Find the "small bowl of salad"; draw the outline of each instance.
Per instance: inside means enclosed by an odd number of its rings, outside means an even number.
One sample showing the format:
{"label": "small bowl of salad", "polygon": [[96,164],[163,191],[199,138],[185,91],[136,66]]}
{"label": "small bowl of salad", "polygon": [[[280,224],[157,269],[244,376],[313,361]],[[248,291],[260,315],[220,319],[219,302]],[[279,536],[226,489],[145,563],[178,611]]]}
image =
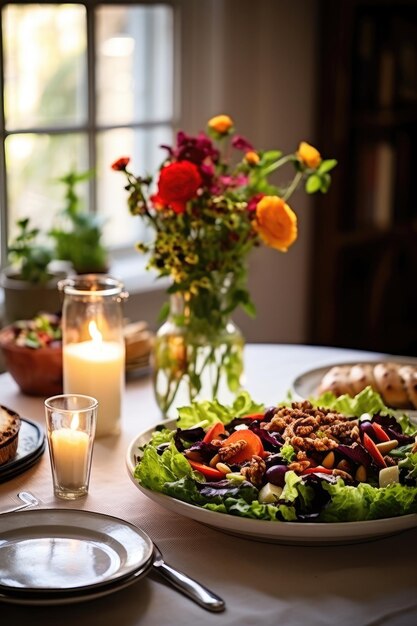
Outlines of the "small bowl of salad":
{"label": "small bowl of salad", "polygon": [[22,392],[28,395],[41,396],[48,396],[62,393],[63,386],[62,373],[62,339],[61,320],[60,316],[48,313],[40,313],[31,320],[19,320],[10,325],[3,328],[0,332],[0,346],[6,368]]}

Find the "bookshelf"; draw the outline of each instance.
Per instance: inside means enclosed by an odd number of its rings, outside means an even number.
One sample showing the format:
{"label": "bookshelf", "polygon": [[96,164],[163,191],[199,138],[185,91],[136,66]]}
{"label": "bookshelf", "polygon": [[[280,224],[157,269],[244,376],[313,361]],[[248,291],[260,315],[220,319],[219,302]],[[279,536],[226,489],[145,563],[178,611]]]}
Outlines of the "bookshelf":
{"label": "bookshelf", "polygon": [[311,343],[372,350],[417,356],[417,179],[417,102],[417,1],[411,0],[320,0],[319,118],[317,122],[317,142],[324,154],[334,156],[339,161],[329,194],[318,199],[315,213],[314,256],[310,283],[312,308],[310,335]]}

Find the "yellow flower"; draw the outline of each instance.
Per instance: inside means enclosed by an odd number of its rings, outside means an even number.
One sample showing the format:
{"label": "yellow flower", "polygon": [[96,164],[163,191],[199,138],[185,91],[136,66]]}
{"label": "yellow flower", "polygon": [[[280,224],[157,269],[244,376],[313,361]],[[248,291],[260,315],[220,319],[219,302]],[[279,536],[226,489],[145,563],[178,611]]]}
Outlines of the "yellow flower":
{"label": "yellow flower", "polygon": [[227,134],[233,126],[233,121],[229,116],[225,115],[219,115],[212,118],[208,121],[208,127],[212,130],[220,134]]}
{"label": "yellow flower", "polygon": [[321,156],[317,149],[312,146],[306,142],[300,142],[298,150],[296,154],[299,159],[309,168],[316,168],[320,165],[321,161]]}
{"label": "yellow flower", "polygon": [[256,217],[255,228],[266,245],[286,253],[288,248],[297,238],[297,218],[295,214],[282,198],[275,196],[264,196],[257,205],[256,210]]}
{"label": "yellow flower", "polygon": [[254,151],[248,151],[247,153],[246,151],[245,158],[246,162],[250,165],[255,165],[259,163],[260,159],[259,155]]}

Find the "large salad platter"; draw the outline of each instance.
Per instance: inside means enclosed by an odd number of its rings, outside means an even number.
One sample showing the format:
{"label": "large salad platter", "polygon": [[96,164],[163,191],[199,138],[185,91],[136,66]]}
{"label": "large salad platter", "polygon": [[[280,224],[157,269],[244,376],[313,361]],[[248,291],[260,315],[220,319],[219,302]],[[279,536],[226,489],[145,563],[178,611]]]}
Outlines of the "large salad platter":
{"label": "large salad platter", "polygon": [[[312,545],[352,543],[376,539],[417,527],[417,488],[414,476],[417,470],[412,464],[416,460],[414,426],[405,418],[402,426],[391,421],[393,417],[375,405],[367,419],[360,406],[355,407],[362,417],[362,421],[353,415],[347,418],[348,428],[354,428],[356,439],[350,447],[348,435],[340,445],[343,452],[351,453],[351,446],[365,465],[370,478],[362,483],[341,470],[323,467],[318,460],[325,454],[310,454],[310,468],[296,463],[304,456],[299,454],[285,470],[283,479],[274,480],[274,470],[269,472],[272,481],[284,486],[276,488],[263,474],[257,485],[252,471],[243,470],[244,477],[237,476],[238,471],[258,463],[263,459],[273,467],[277,456],[271,436],[280,439],[273,427],[264,435],[262,451],[254,455],[259,461],[247,460],[239,463],[238,451],[229,463],[230,467],[209,465],[210,445],[218,445],[210,433],[221,439],[223,453],[232,441],[251,440],[253,432],[259,438],[259,425],[266,426],[272,409],[258,408],[248,414],[247,396],[238,400],[241,408],[223,407],[217,403],[205,403],[181,409],[179,420],[171,420],[141,433],[134,438],[127,451],[126,462],[130,478],[143,494],[166,509],[227,533],[267,542]],[[384,425],[375,427],[379,437],[389,438],[391,449],[394,434],[402,445],[397,445],[397,454],[404,450],[413,451],[397,472],[406,483],[388,481],[386,486],[374,484],[380,469],[390,469],[386,464],[398,465],[385,454],[384,468],[379,468],[374,458],[363,445],[363,435],[356,436],[356,429],[367,431],[369,440],[371,416],[380,415],[374,419]],[[364,399],[369,407],[378,400],[373,392],[365,392],[359,400],[360,405]],[[300,404],[290,405],[281,415],[300,410]],[[220,426],[218,417],[223,409],[230,411]],[[204,498],[192,496],[195,483]],[[192,461],[195,452],[203,455],[203,462]],[[240,493],[252,490],[255,495],[241,497]],[[280,414],[274,406],[275,423],[279,422]],[[222,478],[215,475],[221,470],[228,472]],[[333,415],[335,408],[320,413]],[[321,441],[316,445],[321,446],[325,438],[320,434]],[[351,462],[352,474],[357,464]],[[377,443],[368,450],[379,449]],[[236,415],[230,427],[231,415]],[[289,492],[295,500],[290,503]],[[402,427],[410,433],[401,433]],[[304,505],[310,499],[313,504]]]}

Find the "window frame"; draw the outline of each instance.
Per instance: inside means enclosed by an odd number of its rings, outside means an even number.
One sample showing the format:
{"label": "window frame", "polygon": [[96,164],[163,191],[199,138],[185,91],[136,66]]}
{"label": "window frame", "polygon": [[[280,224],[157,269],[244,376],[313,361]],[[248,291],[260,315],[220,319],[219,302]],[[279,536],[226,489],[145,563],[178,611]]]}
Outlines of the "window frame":
{"label": "window frame", "polygon": [[[181,0],[104,0],[69,0],[69,4],[84,5],[86,13],[87,113],[85,124],[68,125],[64,128],[51,125],[40,128],[30,128],[7,130],[5,122],[4,97],[0,103],[0,267],[7,266],[9,221],[8,208],[8,193],[5,145],[7,137],[31,132],[36,135],[71,134],[82,132],[87,139],[88,153],[87,157],[88,169],[94,169],[97,162],[97,138],[100,132],[108,130],[128,128],[134,130],[156,127],[164,124],[171,126],[175,130],[179,122],[179,75],[179,26],[178,11]],[[140,122],[105,124],[98,123],[97,118],[96,93],[96,43],[95,12],[98,7],[128,5],[135,6],[167,5],[173,9],[173,16],[174,61],[173,66],[173,113],[171,118]],[[4,69],[2,11],[9,5],[57,5],[65,3],[48,0],[33,2],[25,0],[17,0],[5,3],[0,9],[0,93],[4,95]],[[97,183],[93,176],[88,182],[88,207],[93,213],[97,211]],[[125,254],[132,248],[131,243],[125,246],[112,248],[111,252],[116,255]]]}

